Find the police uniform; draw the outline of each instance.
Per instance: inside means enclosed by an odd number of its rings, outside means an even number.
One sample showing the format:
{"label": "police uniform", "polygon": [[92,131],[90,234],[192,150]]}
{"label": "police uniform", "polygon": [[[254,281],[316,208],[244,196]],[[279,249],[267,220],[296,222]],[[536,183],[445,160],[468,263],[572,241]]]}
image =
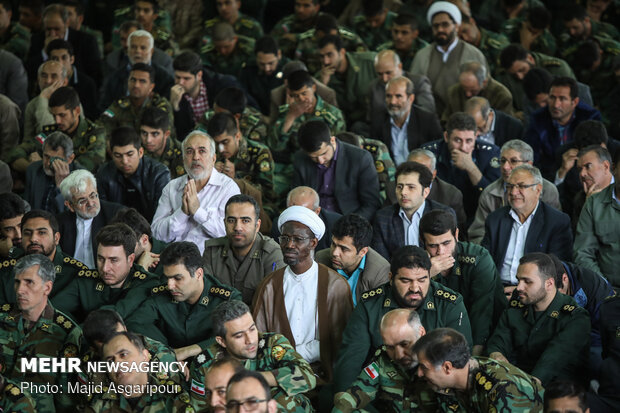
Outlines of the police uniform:
{"label": "police uniform", "polygon": [[397,14],[391,11],[387,11],[384,22],[381,27],[373,28],[368,25],[367,18],[366,16],[362,15],[355,16],[353,22],[353,31],[358,34],[362,40],[370,50],[375,50],[380,45],[388,41],[392,38],[391,33],[391,29],[393,24],[393,20],[396,18]]}
{"label": "police uniform", "polygon": [[[304,394],[312,390],[316,385],[316,378],[309,363],[301,357],[283,335],[276,333],[266,333],[258,332],[259,341],[256,357],[252,359],[240,360],[245,369],[253,371],[272,371],[278,386],[272,387],[271,396],[278,404],[278,412],[314,412],[309,400]],[[205,374],[214,362],[226,356],[228,352],[213,340],[210,345],[190,363],[191,385],[190,395],[192,406],[198,411],[202,411],[209,406],[205,394]]]}
{"label": "police uniform", "polygon": [[510,44],[509,40],[505,35],[492,32],[481,27],[479,27],[480,35],[480,41],[478,48],[485,56],[489,65],[490,73],[494,73],[499,64],[499,57],[502,50]]}
{"label": "police uniform", "polygon": [[203,277],[204,287],[202,293],[197,302],[193,305],[186,302],[178,302],[170,295],[166,284],[152,287],[150,292],[151,296],[126,321],[127,326],[130,331],[135,331],[175,348],[183,347],[193,344],[198,344],[203,350],[208,344],[209,340],[213,337],[211,313],[221,302],[236,299],[241,299],[241,294],[236,290],[221,283],[211,275],[205,273]]}
{"label": "police uniform", "polygon": [[535,311],[533,305],[523,305],[514,293],[507,309],[503,312],[495,330],[487,342],[487,353],[500,352],[514,365],[540,379],[544,386],[557,378],[573,379],[579,381],[584,379],[583,373],[586,369],[590,338],[590,319],[586,310],[580,307],[572,297],[557,292],[547,309],[539,313]]}
{"label": "police uniform", "polygon": [[[237,19],[232,25],[236,34],[257,40],[263,37],[263,30],[261,24],[255,19],[240,12]],[[218,16],[205,22],[206,35],[211,36],[215,25],[220,22],[227,22]]]}
{"label": "police uniform", "polygon": [[[295,51],[295,59],[301,60],[306,64],[309,73],[317,73],[322,67],[320,59],[318,44],[319,40],[316,34],[316,30],[314,28],[298,35],[298,40],[297,47]],[[340,38],[342,39],[345,50],[352,52],[361,52],[369,50],[360,36],[350,30],[340,26],[338,30]]]}
{"label": "police uniform", "polygon": [[21,386],[18,382],[10,380],[5,377],[1,377],[2,382],[0,385],[0,411],[14,412],[19,413],[37,413],[36,406],[34,399],[28,394],[21,392]]}
{"label": "police uniform", "polygon": [[[556,41],[549,29],[544,29],[543,33],[536,38],[531,44],[529,50],[550,55],[555,55],[557,47]],[[520,33],[522,26],[526,21],[526,16],[514,18],[508,20],[504,23],[500,32],[506,35],[507,38],[513,43],[520,43]]]}
{"label": "police uniform", "polygon": [[29,30],[17,22],[11,22],[8,29],[0,38],[0,48],[8,51],[12,53],[20,59],[24,61],[30,44],[30,39],[31,35]]}
{"label": "police uniform", "polygon": [[379,180],[380,186],[380,194],[384,203],[388,197],[386,190],[390,183],[394,182],[396,169],[395,165],[390,155],[389,150],[384,142],[375,139],[367,138],[363,138],[363,142],[362,147],[372,155]]}
{"label": "police uniform", "polygon": [[401,61],[403,68],[407,68],[411,67],[411,65],[417,52],[422,49],[428,45],[428,43],[420,37],[414,38],[414,40],[410,49],[405,52],[395,49],[394,44],[392,40],[386,42],[378,46],[376,50],[378,52],[386,50],[391,50],[395,51],[398,55]]}
{"label": "police uniform", "polygon": [[237,41],[233,51],[229,55],[225,56],[218,53],[209,37],[203,35],[202,42],[202,46],[200,50],[200,54],[203,64],[207,66],[211,69],[221,74],[225,74],[232,75],[236,77],[240,75],[241,69],[247,65],[255,62],[254,47],[256,41],[252,38],[246,37],[241,35],[237,35]]}
{"label": "police uniform", "polygon": [[[379,328],[381,318],[389,311],[400,308],[395,298],[396,292],[389,282],[378,288],[365,292],[350,317],[343,335],[342,343],[335,369],[335,381],[336,391],[343,391],[349,387],[362,368],[369,355],[383,344]],[[451,327],[464,334],[468,342],[472,343],[470,322],[461,295],[445,287],[437,282],[431,280],[427,294],[423,302],[417,310],[423,326],[428,330],[443,327]]]}
{"label": "police uniform", "polygon": [[170,137],[167,140],[164,150],[161,156],[157,156],[153,153],[145,150],[145,155],[149,156],[154,159],[163,164],[170,170],[171,175],[171,179],[174,179],[185,174],[186,173],[183,162],[182,144],[177,140]]}
{"label": "police uniform", "polygon": [[[250,106],[246,106],[243,111],[239,120],[239,127],[241,135],[247,139],[254,141],[267,142],[268,130],[268,125],[263,116],[258,110]],[[216,112],[212,109],[204,113],[202,120],[194,128],[207,133],[207,124]]]}
{"label": "police uniform", "polygon": [[248,253],[241,261],[236,258],[231,248],[229,239],[225,236],[206,241],[203,255],[205,271],[216,276],[222,283],[229,285],[241,292],[245,304],[251,305],[255,290],[263,279],[272,272],[285,266],[280,246],[277,242],[257,231],[253,245]]}
{"label": "police uniform", "polygon": [[434,153],[437,159],[437,177],[457,187],[463,194],[465,211],[469,219],[473,219],[478,205],[478,201],[480,194],[484,189],[488,185],[496,180],[500,177],[499,160],[500,152],[499,148],[495,145],[480,141],[476,141],[474,149],[471,155],[473,161],[481,172],[482,176],[479,182],[475,185],[472,184],[466,171],[459,169],[453,165],[448,145],[444,140],[437,140],[423,145],[422,148],[427,149]]}
{"label": "police uniform", "polygon": [[106,306],[113,307],[124,319],[134,312],[147,297],[150,290],[159,283],[159,279],[156,275],[146,271],[140,266],[134,263],[130,269],[128,274],[121,288],[112,288],[104,283],[97,270],[80,270],[75,278],[60,292],[51,301],[61,310],[78,318],[84,318],[91,311]]}

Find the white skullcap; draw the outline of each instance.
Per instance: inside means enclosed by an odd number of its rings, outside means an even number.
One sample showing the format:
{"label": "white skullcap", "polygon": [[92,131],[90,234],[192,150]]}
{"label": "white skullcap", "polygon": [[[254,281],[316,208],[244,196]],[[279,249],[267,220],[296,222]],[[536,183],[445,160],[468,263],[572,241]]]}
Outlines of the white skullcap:
{"label": "white skullcap", "polygon": [[431,5],[427,12],[427,19],[428,23],[432,25],[432,19],[435,14],[443,12],[449,14],[456,24],[461,24],[462,17],[459,8],[455,5],[449,2],[445,1],[438,1]]}
{"label": "white skullcap", "polygon": [[295,221],[307,226],[313,233],[318,240],[322,238],[326,230],[324,222],[321,219],[314,211],[302,206],[291,206],[283,211],[278,220],[278,227],[282,232],[282,227],[286,222]]}

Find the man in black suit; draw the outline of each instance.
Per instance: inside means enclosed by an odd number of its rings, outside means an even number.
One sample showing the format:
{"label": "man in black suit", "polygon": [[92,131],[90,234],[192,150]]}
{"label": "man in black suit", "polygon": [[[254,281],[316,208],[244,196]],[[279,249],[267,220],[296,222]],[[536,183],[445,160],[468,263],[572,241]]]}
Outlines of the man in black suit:
{"label": "man in black suit", "polygon": [[434,176],[427,167],[417,162],[404,162],[396,169],[396,191],[397,203],[379,210],[375,215],[372,246],[374,250],[390,261],[392,252],[405,245],[411,245],[420,246],[419,223],[422,216],[434,209],[444,209],[455,213],[451,208],[427,198],[430,192],[430,186]]}
{"label": "man in black suit", "polygon": [[528,164],[518,165],[513,169],[505,185],[510,206],[504,206],[489,214],[485,223],[485,234],[481,244],[488,250],[493,258],[505,287],[514,289],[517,283],[516,274],[520,258],[525,254],[533,252],[553,253],[561,259],[568,262],[571,258],[573,238],[569,216],[540,201],[542,189],[542,177],[538,168]]}
{"label": "man in black suit", "polygon": [[414,87],[413,82],[405,76],[391,78],[386,85],[385,99],[387,111],[381,123],[375,123],[371,132],[372,136],[381,140],[388,146],[391,155],[396,165],[405,162],[410,151],[419,147],[424,143],[443,138],[443,132],[437,116],[413,104],[415,100]]}
{"label": "man in black suit", "polygon": [[494,144],[500,147],[506,142],[513,139],[521,139],[524,132],[524,128],[521,121],[501,111],[491,108],[489,101],[483,97],[473,97],[466,101],[464,111],[473,117],[476,123],[477,129],[477,139],[483,141]]}
{"label": "man in black suit", "polygon": [[301,126],[298,133],[298,138],[301,149],[294,156],[294,168],[293,187],[303,185],[308,186],[316,190],[320,197],[321,208],[331,211],[345,214],[356,213],[371,221],[376,211],[381,205],[380,188],[376,169],[371,154],[360,148],[342,142],[332,136],[329,128],[326,123],[321,120],[310,120]]}
{"label": "man in black suit", "polygon": [[74,257],[85,264],[90,268],[96,268],[94,253],[96,250],[95,237],[99,230],[112,221],[117,212],[123,208],[120,204],[99,200],[95,177],[88,170],[76,170],[64,179],[60,185],[60,190],[65,201],[65,205],[69,210],[62,213],[58,216],[59,227],[61,235],[60,246],[66,254]]}

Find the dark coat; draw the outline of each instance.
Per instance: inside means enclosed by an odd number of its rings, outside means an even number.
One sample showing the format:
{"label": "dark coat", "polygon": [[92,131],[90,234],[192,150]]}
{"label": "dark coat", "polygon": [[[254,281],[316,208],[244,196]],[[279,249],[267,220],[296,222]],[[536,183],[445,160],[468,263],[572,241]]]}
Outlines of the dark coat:
{"label": "dark coat", "polygon": [[493,132],[495,139],[495,145],[501,148],[502,145],[506,142],[513,139],[523,139],[524,129],[522,122],[516,118],[496,109],[495,112],[495,127]]}
{"label": "dark coat", "polygon": [[[77,92],[84,111],[85,117],[88,119],[97,119],[101,113],[98,106],[98,92],[96,84],[92,77],[81,71],[75,69],[74,75],[69,82],[69,86],[73,87]],[[77,84],[76,81],[76,75],[77,77]]]}
{"label": "dark coat", "polygon": [[427,198],[428,199],[452,208],[456,214],[459,230],[459,237],[461,240],[465,240],[467,236],[466,225],[467,218],[464,207],[463,195],[461,191],[455,186],[437,177],[432,182],[431,189]]}
{"label": "dark coat", "polygon": [[[32,209],[44,209],[44,198],[50,185],[55,184],[55,180],[53,176],[46,175],[43,169],[42,161],[37,161],[30,164],[26,171],[26,185],[24,197],[30,205]],[[53,213],[59,213],[68,209],[64,205],[64,199],[58,187],[53,201],[55,210],[49,211]],[[75,159],[69,166],[70,173],[77,169],[85,169]]]}

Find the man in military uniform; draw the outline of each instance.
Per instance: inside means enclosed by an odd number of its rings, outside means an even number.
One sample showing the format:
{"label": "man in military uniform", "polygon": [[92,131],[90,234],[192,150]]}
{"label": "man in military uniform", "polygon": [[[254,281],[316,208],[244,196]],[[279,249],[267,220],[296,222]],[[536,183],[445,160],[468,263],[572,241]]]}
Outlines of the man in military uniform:
{"label": "man in military uniform", "polygon": [[542,412],[544,389],[538,380],[507,362],[481,357],[471,357],[468,344],[464,336],[451,328],[440,328],[430,332],[418,340],[413,347],[419,363],[418,376],[423,377],[438,394],[439,411],[487,412],[520,411],[526,406],[531,412]]}
{"label": "man in military uniform", "polygon": [[555,268],[553,261],[545,254],[536,252],[524,255],[520,260],[517,272],[518,285],[507,309],[502,314],[494,332],[487,342],[487,352],[490,357],[501,362],[508,362],[537,378],[545,386],[556,378],[565,378],[584,381],[590,338],[590,319],[586,310],[578,306],[574,299],[559,292],[554,282]]}
{"label": "man in military uniform", "polygon": [[414,309],[420,316],[421,322],[425,329],[430,330],[440,327],[450,326],[463,333],[468,339],[468,343],[472,343],[470,322],[461,295],[430,279],[431,262],[426,251],[416,246],[403,246],[393,253],[391,263],[390,282],[378,288],[365,292],[352,314],[343,335],[343,340],[335,368],[335,392],[343,391],[350,387],[366,361],[373,352],[383,344],[379,329],[380,321],[384,314],[393,309],[404,308]]}
{"label": "man in military uniform", "polygon": [[478,8],[478,12],[474,14],[479,15],[479,20],[487,27],[495,32],[499,32],[504,22],[509,19],[519,17],[523,17],[529,8],[537,6],[545,6],[540,0],[514,0],[506,2],[502,1],[498,4],[497,0],[481,0]]}
{"label": "man in military uniform", "polygon": [[384,7],[384,2],[382,1],[364,2],[362,6],[362,14],[355,17],[353,21],[353,29],[361,38],[370,50],[375,50],[380,45],[388,41],[391,37],[391,30],[397,14]]}
{"label": "man in military uniform", "polygon": [[73,315],[79,319],[83,319],[88,312],[106,306],[111,306],[124,317],[134,312],[147,297],[150,290],[158,284],[158,277],[134,263],[135,257],[134,251],[137,241],[132,229],[123,223],[115,223],[102,228],[97,235],[97,270],[80,270],[77,277],[70,282],[63,290],[54,297],[53,303],[66,312]]}
{"label": "man in military uniform", "polygon": [[241,0],[216,0],[217,11],[219,15],[217,17],[210,19],[205,22],[205,27],[207,36],[211,35],[211,33],[215,25],[220,22],[227,22],[232,25],[236,34],[257,40],[263,36],[263,30],[259,22],[253,18],[240,12]]}
{"label": "man in military uniform", "polygon": [[[131,126],[140,134],[140,125],[142,114],[147,107],[156,107],[161,109],[168,113],[170,126],[174,123],[173,116],[173,110],[169,101],[158,94],[153,92],[155,85],[155,76],[154,69],[150,66],[144,63],[137,63],[132,66],[129,76],[128,83],[128,89],[129,95],[119,99],[111,104],[103,113],[99,119],[99,121],[105,128],[107,135],[110,136],[113,130],[121,126]],[[175,139],[175,134],[171,132],[171,139]]]}
{"label": "man in military uniform", "polygon": [[320,6],[319,0],[295,0],[294,14],[288,15],[283,18],[274,25],[271,34],[278,40],[283,54],[288,57],[292,57],[298,40],[297,35],[305,32],[311,29],[315,26],[317,18],[319,14]]}
{"label": "man in military uniform", "polygon": [[[83,343],[82,331],[78,325],[65,314],[55,309],[47,300],[52,289],[56,273],[53,263],[47,257],[40,254],[31,254],[20,259],[15,266],[15,293],[18,300],[16,305],[5,304],[0,307],[0,356],[3,360],[2,371],[7,378],[23,383],[27,382],[42,386],[48,384],[67,387],[68,373],[50,373],[30,371],[22,371],[21,358],[69,358],[78,356]],[[68,411],[74,404],[71,396],[65,390],[55,394],[40,392],[31,392],[39,411],[55,411],[55,407],[60,411]],[[24,389],[29,390],[28,385]]]}
{"label": "man in military uniform", "polygon": [[31,210],[24,215],[21,221],[22,238],[20,248],[16,248],[9,259],[2,262],[0,270],[0,278],[3,284],[0,293],[0,303],[16,303],[16,298],[14,288],[13,270],[18,259],[26,255],[39,254],[46,256],[54,265],[56,274],[52,290],[48,296],[52,298],[66,287],[77,275],[80,271],[88,269],[83,263],[63,253],[58,243],[60,236],[58,223],[54,215],[46,211],[40,210]]}
{"label": "man in military uniform", "polygon": [[231,24],[227,22],[218,22],[213,27],[211,39],[203,38],[203,45],[200,52],[201,57],[204,64],[218,73],[232,75],[236,77],[240,75],[241,69],[249,63],[254,63],[254,53],[255,39],[236,34],[235,30]]}
{"label": "man in military uniform", "polygon": [[419,228],[420,238],[431,259],[431,277],[443,285],[461,294],[471,322],[473,342],[473,355],[480,355],[497,319],[506,306],[506,302],[501,281],[494,262],[487,250],[480,246],[472,243],[458,241],[459,232],[455,218],[452,213],[442,210],[434,210],[424,215],[420,220]]}
{"label": "man in military uniform", "polygon": [[23,60],[26,56],[30,42],[30,31],[19,23],[11,21],[13,12],[13,2],[9,0],[0,0],[0,48],[4,49],[12,53],[19,58]]}
{"label": "man in military uniform", "polygon": [[556,41],[549,28],[552,18],[550,12],[543,6],[536,6],[528,9],[525,16],[512,18],[503,23],[500,32],[508,38],[511,43],[518,43],[528,50],[546,54],[551,56],[555,55],[557,47]]}
{"label": "man in military uniform", "polygon": [[206,349],[197,356],[190,366],[192,389],[191,395],[193,407],[200,409],[205,407],[205,374],[214,362],[227,356],[237,359],[246,369],[260,372],[271,388],[271,396],[278,404],[279,412],[310,412],[314,411],[307,397],[302,394],[314,389],[317,380],[309,363],[298,353],[283,335],[276,333],[259,332],[256,326],[248,305],[238,300],[232,300],[221,304],[211,314],[215,339]]}
{"label": "man in military uniform", "polygon": [[460,29],[458,34],[460,38],[466,42],[471,44],[479,49],[485,55],[491,73],[495,73],[496,68],[499,63],[499,57],[501,50],[511,43],[504,34],[499,34],[478,26],[475,20],[471,17],[463,14]]}
{"label": "man in military uniform", "polygon": [[393,21],[391,29],[391,40],[377,46],[376,50],[379,52],[386,50],[394,50],[400,58],[403,67],[409,68],[417,52],[429,44],[419,36],[418,24],[412,15],[400,13]]}
{"label": "man in military uniform", "polygon": [[181,142],[176,139],[171,138],[170,123],[170,113],[158,107],[152,106],[148,106],[142,113],[140,124],[140,133],[142,144],[146,155],[165,165],[170,171],[171,179],[174,179],[185,174],[186,172],[183,166],[183,158]]}
{"label": "man in military uniform", "polygon": [[620,41],[620,31],[610,23],[592,20],[588,15],[584,7],[580,5],[573,5],[566,8],[563,15],[563,20],[566,31],[560,35],[560,46],[559,51],[562,52],[568,47],[582,41],[592,37],[611,40]]}
{"label": "man in military uniform", "polygon": [[599,378],[600,385],[597,395],[588,394],[588,400],[593,409],[600,406],[600,410],[595,411],[618,411],[620,408],[620,383],[617,379],[620,373],[620,295],[607,298],[602,304],[600,308],[602,352],[603,361]]}
{"label": "man in military uniform", "polygon": [[241,294],[236,290],[221,283],[211,275],[206,274],[202,266],[202,258],[197,246],[190,242],[173,242],[159,256],[168,283],[152,288],[152,294],[126,322],[129,330],[138,332],[174,348],[178,360],[183,360],[197,355],[206,348],[213,335],[213,327],[209,316],[219,303],[232,299],[241,299]]}
{"label": "man in military uniform", "polygon": [[20,390],[20,383],[9,379],[0,374],[0,409],[3,411],[7,411],[25,413],[36,413],[36,403],[29,393],[25,393]]}

